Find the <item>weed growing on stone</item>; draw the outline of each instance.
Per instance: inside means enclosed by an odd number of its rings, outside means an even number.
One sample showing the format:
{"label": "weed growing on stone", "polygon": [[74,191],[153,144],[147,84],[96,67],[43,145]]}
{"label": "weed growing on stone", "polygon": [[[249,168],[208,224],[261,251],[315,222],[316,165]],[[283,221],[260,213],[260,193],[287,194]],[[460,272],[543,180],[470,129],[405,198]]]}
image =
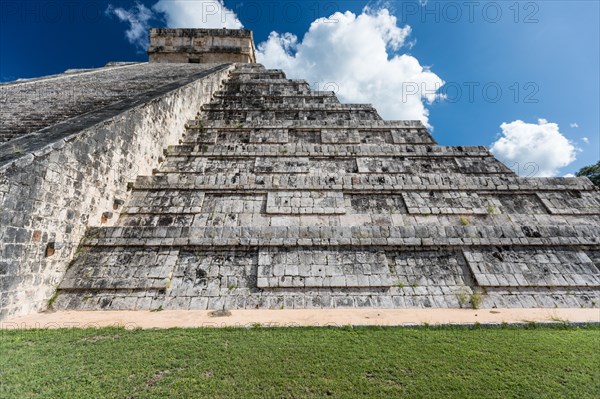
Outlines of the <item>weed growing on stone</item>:
{"label": "weed growing on stone", "polygon": [[56,301],[57,300],[59,295],[59,291],[57,290],[56,290],[48,301],[48,302],[47,306],[48,310],[53,310],[53,306]]}
{"label": "weed growing on stone", "polygon": [[482,301],[482,294],[479,292],[473,292],[470,297],[470,301],[473,308],[474,309],[479,309],[481,305]]}
{"label": "weed growing on stone", "polygon": [[487,207],[487,211],[488,213],[493,215],[498,213],[498,211],[496,207],[492,205],[491,205]]}
{"label": "weed growing on stone", "polygon": [[463,288],[456,294],[459,304],[461,308],[465,307],[469,302],[470,301],[469,294],[466,288]]}

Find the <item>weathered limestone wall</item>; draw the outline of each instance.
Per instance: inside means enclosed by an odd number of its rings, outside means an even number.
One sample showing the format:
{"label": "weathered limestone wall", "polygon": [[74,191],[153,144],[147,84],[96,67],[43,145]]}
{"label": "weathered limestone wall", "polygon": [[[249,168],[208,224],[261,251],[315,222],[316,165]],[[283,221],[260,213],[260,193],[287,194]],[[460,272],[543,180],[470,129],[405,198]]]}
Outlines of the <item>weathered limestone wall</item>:
{"label": "weathered limestone wall", "polygon": [[[110,63],[104,67],[86,70],[70,70],[60,74],[0,84],[0,144],[15,140],[26,135],[93,111],[97,112],[106,107],[192,76],[203,72],[218,65],[194,64],[179,65],[142,63]],[[23,153],[28,150],[27,143],[15,142],[14,147]],[[0,156],[0,163],[5,159]]]}
{"label": "weathered limestone wall", "polygon": [[150,32],[150,45],[148,52],[150,63],[221,63],[225,62],[246,63],[256,63],[255,50],[252,31],[248,30],[214,29],[165,29],[153,28]]}
{"label": "weathered limestone wall", "polygon": [[600,301],[600,193],[587,178],[519,178],[483,147],[439,147],[420,121],[383,121],[371,105],[340,104],[333,92],[312,92],[307,81],[288,80],[282,71],[266,69],[258,64],[239,64],[225,85],[195,120],[190,121],[181,143],[165,150],[165,161],[152,176],[137,176],[131,197],[115,226],[91,228],[83,239],[81,252],[63,279],[53,306],[57,310],[113,310],[285,308],[434,307],[442,308],[595,307]]}
{"label": "weathered limestone wall", "polygon": [[87,227],[112,224],[117,220],[128,195],[128,182],[133,181],[137,175],[147,175],[162,162],[162,150],[176,143],[185,129],[186,122],[195,116],[203,104],[208,103],[233,66],[223,64],[204,77],[191,77],[183,83],[166,86],[166,92],[145,93],[135,98],[127,109],[121,103],[112,114],[104,112],[104,117],[96,117],[95,123],[90,124],[90,115],[86,116],[88,125],[75,132],[72,125],[78,122],[77,118],[66,121],[61,135],[49,128],[47,137],[59,136],[56,140],[35,150],[33,143],[25,143],[25,151],[3,157],[0,162],[0,319],[9,315],[23,314],[41,310],[47,306],[77,250],[78,245]]}

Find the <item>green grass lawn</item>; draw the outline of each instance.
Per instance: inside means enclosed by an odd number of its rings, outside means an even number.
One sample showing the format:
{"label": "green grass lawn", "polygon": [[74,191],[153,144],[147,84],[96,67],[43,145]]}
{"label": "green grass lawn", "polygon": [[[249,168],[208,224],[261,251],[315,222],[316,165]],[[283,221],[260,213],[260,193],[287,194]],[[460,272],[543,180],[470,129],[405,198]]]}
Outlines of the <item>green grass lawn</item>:
{"label": "green grass lawn", "polygon": [[351,398],[356,397],[463,398],[467,397],[598,398],[600,393],[600,327],[549,327],[531,326],[527,328],[376,328],[200,329],[134,330],[116,329],[0,331],[0,398],[255,398]]}

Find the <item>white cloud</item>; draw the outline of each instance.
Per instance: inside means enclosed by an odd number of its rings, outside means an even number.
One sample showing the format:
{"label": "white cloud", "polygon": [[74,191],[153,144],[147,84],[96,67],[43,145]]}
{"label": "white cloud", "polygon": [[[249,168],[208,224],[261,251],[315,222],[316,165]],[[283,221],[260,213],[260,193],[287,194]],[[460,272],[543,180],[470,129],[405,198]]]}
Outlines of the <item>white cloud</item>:
{"label": "white cloud", "polygon": [[164,19],[168,28],[213,28],[218,29],[222,28],[239,29],[244,27],[234,12],[225,7],[223,0],[160,0],[149,9],[140,3],[128,10],[109,4],[105,14],[117,16],[119,20],[129,23],[129,28],[125,33],[127,40],[142,50],[146,50],[150,44],[148,38],[151,19]]}
{"label": "white cloud", "polygon": [[160,0],[152,7],[156,12],[164,14],[168,28],[202,28],[217,29],[221,28],[236,29],[241,29],[243,26],[236,14],[225,6],[222,0]]}
{"label": "white cloud", "polygon": [[570,126],[572,128],[577,128],[580,126],[576,123],[571,123]]}
{"label": "white cloud", "polygon": [[141,49],[146,50],[149,44],[148,33],[149,25],[149,21],[153,16],[153,12],[142,4],[138,3],[131,9],[127,10],[109,5],[106,11],[106,15],[115,15],[120,21],[129,23],[129,28],[125,33],[127,40]]}
{"label": "white cloud", "polygon": [[258,45],[257,60],[269,68],[282,68],[290,78],[306,79],[315,88],[322,90],[335,90],[342,102],[373,103],[385,119],[417,119],[427,123],[429,114],[424,102],[431,102],[441,97],[436,91],[443,85],[442,79],[432,72],[411,55],[398,53],[400,49],[407,44],[407,39],[411,32],[410,26],[399,27],[395,16],[391,15],[387,9],[375,10],[366,7],[360,15],[347,11],[343,13],[336,12],[332,16],[315,20],[301,41],[293,34],[272,32],[268,40]]}
{"label": "white cloud", "polygon": [[[411,48],[415,40],[407,42],[411,31],[410,26],[399,27],[396,19],[385,7],[377,10],[366,7],[360,15],[337,12],[328,18],[317,19],[311,25],[301,42],[294,34],[272,32],[269,39],[258,46],[258,61],[264,63],[268,68],[283,68],[289,77],[307,79],[317,90],[335,90],[343,102],[373,103],[385,119],[418,119],[427,124],[429,112],[424,104],[442,97],[436,92],[443,84],[442,80],[414,57],[399,51],[404,47]],[[116,15],[120,20],[130,24],[125,36],[133,44],[144,50],[148,47],[148,31],[151,19],[163,19],[168,28],[243,28],[242,24],[234,12],[226,8],[222,0],[159,0],[150,9],[139,3],[129,10],[108,5],[107,13]]]}
{"label": "white cloud", "polygon": [[559,169],[566,166],[575,161],[577,149],[559,130],[559,126],[544,119],[539,119],[537,124],[533,123],[528,123],[518,120],[508,123],[504,123],[500,126],[502,130],[502,137],[492,144],[491,151],[509,167],[516,171],[529,175],[532,167],[536,169],[535,176],[556,176]]}
{"label": "white cloud", "polygon": [[573,174],[569,173],[567,174],[566,174],[562,177],[577,177]]}
{"label": "white cloud", "polygon": [[582,140],[585,144],[589,144],[589,138],[587,137],[583,137]]}

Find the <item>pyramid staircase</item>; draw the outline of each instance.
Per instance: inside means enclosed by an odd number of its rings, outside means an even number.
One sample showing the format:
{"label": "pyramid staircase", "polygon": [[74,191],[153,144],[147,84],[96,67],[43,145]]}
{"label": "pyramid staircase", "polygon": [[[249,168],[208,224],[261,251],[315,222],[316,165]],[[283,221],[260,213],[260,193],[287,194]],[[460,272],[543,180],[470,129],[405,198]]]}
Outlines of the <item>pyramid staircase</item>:
{"label": "pyramid staircase", "polygon": [[370,105],[340,104],[334,93],[311,91],[306,81],[287,79],[283,71],[266,69],[260,64],[240,64],[195,121],[190,121],[179,145],[165,149],[165,160],[152,176],[139,176],[133,186],[131,196],[115,227],[90,228],[58,291],[54,308],[75,310],[124,309],[191,309],[377,307],[399,308],[412,307],[595,307],[600,293],[600,192],[585,178],[519,178],[484,147],[440,147],[419,121],[384,121]]}

